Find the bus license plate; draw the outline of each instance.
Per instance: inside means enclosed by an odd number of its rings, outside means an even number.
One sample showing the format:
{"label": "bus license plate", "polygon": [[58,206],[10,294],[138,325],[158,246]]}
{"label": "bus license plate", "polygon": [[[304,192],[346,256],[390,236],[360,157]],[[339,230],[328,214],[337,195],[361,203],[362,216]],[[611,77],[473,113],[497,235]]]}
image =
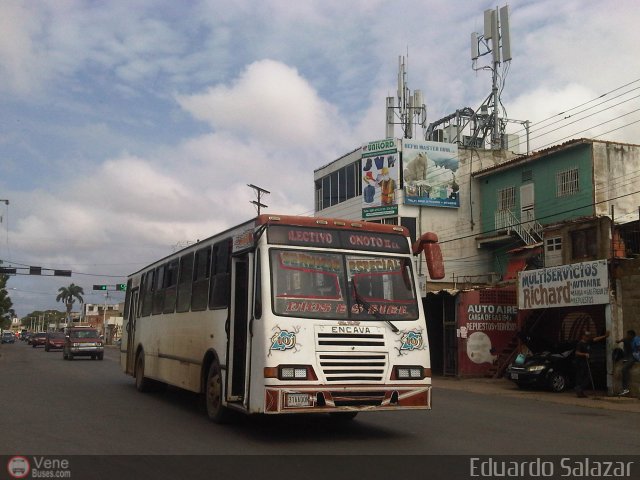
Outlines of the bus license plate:
{"label": "bus license plate", "polygon": [[310,398],[308,394],[298,393],[287,393],[287,407],[307,407],[311,406]]}

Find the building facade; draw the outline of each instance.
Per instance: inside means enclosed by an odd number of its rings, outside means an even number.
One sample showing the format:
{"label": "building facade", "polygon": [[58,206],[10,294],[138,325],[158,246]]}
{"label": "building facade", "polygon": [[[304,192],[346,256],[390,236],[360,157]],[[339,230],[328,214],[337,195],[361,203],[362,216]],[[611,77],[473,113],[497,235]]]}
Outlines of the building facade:
{"label": "building facade", "polygon": [[[640,146],[585,139],[579,139],[524,156],[501,150],[475,150],[439,142],[390,139],[369,143],[314,171],[316,216],[374,221],[406,226],[414,239],[429,230],[438,234],[448,275],[438,282],[428,278],[423,258],[417,264],[430,334],[433,372],[455,375],[500,375],[522,346],[522,339],[528,338],[536,349],[551,342],[574,341],[582,330],[610,331],[608,354],[615,346],[613,341],[638,322],[634,319],[625,320],[624,310],[630,312],[640,308],[630,283],[640,274],[629,265],[640,252],[640,237],[637,232],[640,191],[634,187],[636,177],[640,176]],[[570,293],[580,304],[523,303],[522,270],[539,275],[551,268],[566,269],[604,260],[607,266],[588,276],[583,265],[582,276],[574,277],[575,287]],[[394,188],[385,190],[383,182],[391,180]],[[617,380],[609,377],[610,390]]]}
{"label": "building facade", "polygon": [[[575,342],[586,329],[597,334],[611,333],[607,346],[607,372],[613,371],[611,352],[616,347],[614,339],[620,339],[636,320],[625,321],[625,302],[636,303],[630,293],[623,302],[624,292],[628,292],[631,279],[626,266],[638,253],[638,239],[630,225],[638,223],[640,196],[635,180],[640,174],[640,146],[585,139],[578,139],[474,173],[481,186],[481,234],[476,238],[478,248],[489,252],[493,268],[504,283],[514,282],[518,290],[519,328],[522,338],[527,338],[532,348],[542,349],[566,342]],[[610,392],[614,390],[617,379],[611,376],[606,379]]]}

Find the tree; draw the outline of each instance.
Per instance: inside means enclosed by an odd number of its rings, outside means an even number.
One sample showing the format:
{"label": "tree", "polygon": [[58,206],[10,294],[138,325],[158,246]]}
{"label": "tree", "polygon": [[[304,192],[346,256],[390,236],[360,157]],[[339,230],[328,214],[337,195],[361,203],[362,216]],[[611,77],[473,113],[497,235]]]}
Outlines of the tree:
{"label": "tree", "polygon": [[9,275],[3,274],[0,277],[0,328],[4,329],[8,329],[11,325],[11,319],[13,315],[12,302],[5,287],[9,277]]}
{"label": "tree", "polygon": [[[67,323],[70,323],[71,319],[71,311],[74,303],[77,299],[81,305],[83,302],[83,297],[84,293],[83,288],[72,283],[67,287],[60,287],[58,291],[59,293],[56,298],[56,301],[64,303],[66,306],[66,313]],[[56,321],[56,330],[59,324]]]}

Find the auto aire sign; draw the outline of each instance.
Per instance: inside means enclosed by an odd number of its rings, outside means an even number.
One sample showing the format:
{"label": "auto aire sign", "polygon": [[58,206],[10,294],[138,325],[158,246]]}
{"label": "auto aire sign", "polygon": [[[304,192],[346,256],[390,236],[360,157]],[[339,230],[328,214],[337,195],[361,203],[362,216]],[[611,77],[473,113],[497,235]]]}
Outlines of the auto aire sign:
{"label": "auto aire sign", "polygon": [[608,272],[606,259],[596,261],[586,262],[521,272],[518,275],[518,308],[526,310],[531,309],[603,304],[609,303]]}

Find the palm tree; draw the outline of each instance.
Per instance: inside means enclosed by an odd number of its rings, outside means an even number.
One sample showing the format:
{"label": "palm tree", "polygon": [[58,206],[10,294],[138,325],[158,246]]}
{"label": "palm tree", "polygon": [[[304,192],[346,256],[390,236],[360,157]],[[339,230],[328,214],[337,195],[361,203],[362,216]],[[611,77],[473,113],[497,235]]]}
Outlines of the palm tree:
{"label": "palm tree", "polygon": [[[77,299],[81,305],[83,302],[83,297],[84,293],[83,288],[72,283],[67,287],[60,287],[58,291],[59,293],[56,298],[56,301],[64,303],[66,305],[67,315],[67,323],[70,323],[71,317],[71,312],[73,305]],[[56,318],[56,330],[59,324]]]}

